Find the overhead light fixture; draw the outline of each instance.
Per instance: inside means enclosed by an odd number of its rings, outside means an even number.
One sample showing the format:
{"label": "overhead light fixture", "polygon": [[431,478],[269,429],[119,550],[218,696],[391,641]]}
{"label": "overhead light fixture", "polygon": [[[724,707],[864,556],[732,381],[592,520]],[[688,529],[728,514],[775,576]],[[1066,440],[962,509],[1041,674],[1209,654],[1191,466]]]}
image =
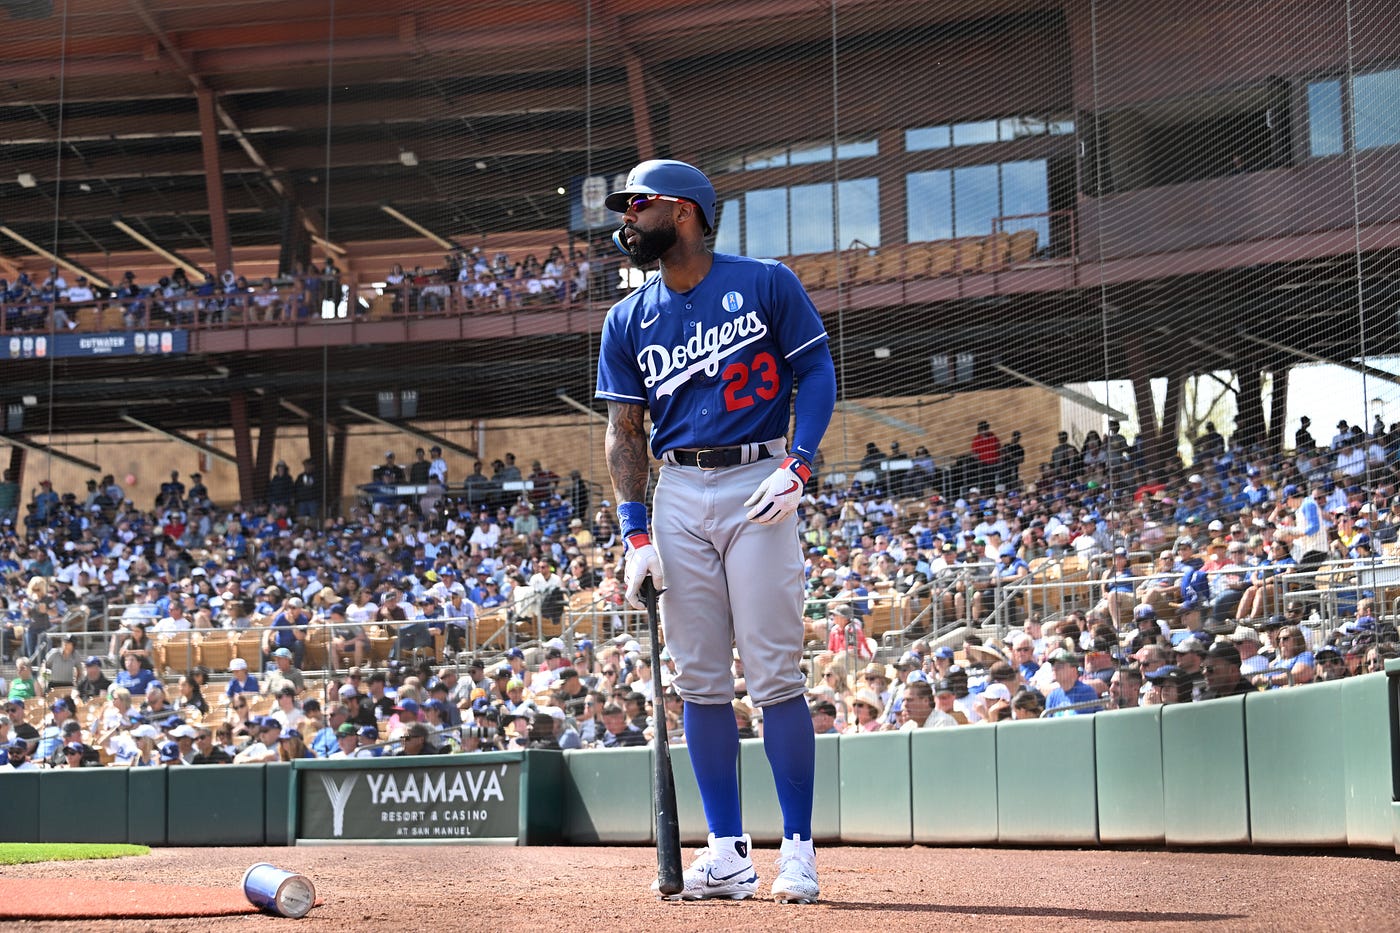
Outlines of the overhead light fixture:
{"label": "overhead light fixture", "polygon": [[80,191],[86,193],[90,193],[92,189],[90,184],[86,183],[80,183],[79,187]]}
{"label": "overhead light fixture", "polygon": [[488,166],[486,162],[482,160],[477,160],[474,164],[476,169],[482,171],[486,170]]}
{"label": "overhead light fixture", "polygon": [[566,190],[562,185],[555,190],[558,195],[566,195]]}
{"label": "overhead light fixture", "polygon": [[25,172],[18,175],[17,180],[20,186],[24,188],[33,188],[37,187],[37,180],[33,174]]}
{"label": "overhead light fixture", "polygon": [[400,150],[399,157],[401,164],[407,167],[413,167],[418,165],[418,158],[415,152],[408,150]]}
{"label": "overhead light fixture", "polygon": [[877,347],[873,349],[873,354],[876,359],[887,359],[891,357],[891,351],[889,347]]}

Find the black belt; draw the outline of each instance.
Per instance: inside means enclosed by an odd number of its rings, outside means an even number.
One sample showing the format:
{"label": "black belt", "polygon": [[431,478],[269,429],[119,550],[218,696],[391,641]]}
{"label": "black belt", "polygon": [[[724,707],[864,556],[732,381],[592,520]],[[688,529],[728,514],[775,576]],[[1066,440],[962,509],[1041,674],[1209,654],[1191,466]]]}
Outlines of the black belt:
{"label": "black belt", "polygon": [[[744,464],[745,446],[731,446],[699,449],[673,449],[670,454],[676,464],[684,466],[694,466],[704,470],[708,470]],[[747,462],[754,462],[774,457],[766,446],[759,445],[758,452]]]}

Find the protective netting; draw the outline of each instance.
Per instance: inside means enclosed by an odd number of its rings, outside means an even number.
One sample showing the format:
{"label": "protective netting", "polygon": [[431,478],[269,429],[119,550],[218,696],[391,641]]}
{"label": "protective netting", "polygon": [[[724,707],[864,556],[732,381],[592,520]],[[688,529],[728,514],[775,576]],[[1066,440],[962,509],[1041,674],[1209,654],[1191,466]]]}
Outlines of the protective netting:
{"label": "protective netting", "polygon": [[[5,397],[29,442],[53,446],[89,466],[29,453],[24,493],[43,475],[68,491],[105,472],[147,499],[170,466],[201,471],[216,501],[248,495],[234,464],[120,419],[123,414],[238,455],[235,425],[281,423],[274,443],[256,452],[259,495],[274,461],[341,461],[347,498],[392,448],[402,464],[434,437],[448,441],[449,483],[509,453],[609,497],[592,386],[600,315],[636,281],[607,240],[617,220],[599,200],[640,157],[681,157],[707,170],[721,195],[716,248],[788,261],[825,315],[837,361],[841,403],[825,442],[826,473],[841,485],[874,464],[878,484],[903,492],[1033,483],[1054,470],[1123,494],[1166,472],[1211,464],[1224,476],[1248,459],[1294,447],[1303,416],[1325,448],[1341,423],[1379,432],[1379,457],[1346,460],[1347,481],[1387,476],[1400,443],[1393,280],[1400,198],[1400,28],[1387,2],[964,4],[866,2],[370,4],[87,4],[56,1],[51,8],[9,11],[26,40],[0,73],[4,199],[4,254],[12,391]],[[45,333],[57,348],[70,318],[78,334],[177,334],[161,369],[96,370],[90,346],[40,359]],[[48,261],[44,249],[88,272],[95,297],[67,318],[44,303]],[[205,131],[217,132],[228,247],[212,227]],[[249,285],[200,294],[201,273],[221,274],[220,249]],[[999,464],[978,461],[973,444],[982,421],[1003,447]],[[154,296],[103,302],[128,270]],[[346,321],[395,324],[324,339],[315,329]],[[186,296],[156,285],[180,264],[192,280]]]}

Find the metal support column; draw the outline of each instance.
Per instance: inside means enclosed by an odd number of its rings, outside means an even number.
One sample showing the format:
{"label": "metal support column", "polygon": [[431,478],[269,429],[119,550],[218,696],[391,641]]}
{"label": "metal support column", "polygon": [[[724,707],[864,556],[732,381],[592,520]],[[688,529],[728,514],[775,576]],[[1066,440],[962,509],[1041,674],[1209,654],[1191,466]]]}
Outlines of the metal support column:
{"label": "metal support column", "polygon": [[232,393],[230,399],[230,420],[234,438],[235,452],[238,472],[239,494],[242,504],[249,505],[257,501],[254,482],[254,473],[255,467],[247,408],[247,399],[245,394],[241,391]]}

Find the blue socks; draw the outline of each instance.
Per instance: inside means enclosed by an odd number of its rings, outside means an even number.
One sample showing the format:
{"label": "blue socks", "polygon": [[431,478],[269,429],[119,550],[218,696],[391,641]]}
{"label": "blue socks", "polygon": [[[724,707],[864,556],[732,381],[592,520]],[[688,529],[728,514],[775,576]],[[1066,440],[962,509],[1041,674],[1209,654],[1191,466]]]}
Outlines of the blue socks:
{"label": "blue socks", "polygon": [[804,697],[798,696],[779,704],[763,708],[763,732],[765,752],[774,776],[776,791],[783,817],[783,838],[791,839],[795,835],[804,841],[812,838],[811,826],[813,806],[815,755],[815,737],[810,712]]}
{"label": "blue socks", "polygon": [[[740,836],[743,832],[737,768],[739,749],[738,728],[730,704],[700,704],[685,702],[684,719],[686,740],[710,832],[717,837]],[[811,839],[815,758],[815,736],[805,698],[800,696],[763,709],[764,749],[774,776],[775,786],[783,817],[784,838]]]}
{"label": "blue socks", "polygon": [[[698,704],[687,701],[684,706],[684,730],[692,764],[710,832],[717,837],[733,837],[743,835],[737,768],[739,749],[738,729],[733,710],[729,704]],[[808,733],[813,730],[808,718]],[[811,793],[809,785],[808,796],[810,802]]]}

